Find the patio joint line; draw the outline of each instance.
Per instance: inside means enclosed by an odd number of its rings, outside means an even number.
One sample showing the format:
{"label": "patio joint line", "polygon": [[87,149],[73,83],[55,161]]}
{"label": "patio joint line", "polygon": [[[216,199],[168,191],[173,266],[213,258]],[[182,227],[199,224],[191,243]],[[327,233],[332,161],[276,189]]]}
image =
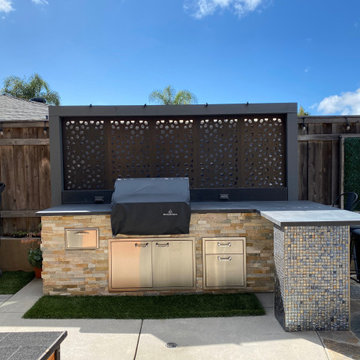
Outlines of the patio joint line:
{"label": "patio joint line", "polygon": [[326,356],[328,360],[331,360],[326,347],[318,331],[316,330],[315,332],[317,335],[325,352]]}
{"label": "patio joint line", "polygon": [[142,331],[142,330],[144,319],[141,319],[141,324],[138,337],[136,346],[133,360],[137,359],[136,358],[139,344],[140,338]]}

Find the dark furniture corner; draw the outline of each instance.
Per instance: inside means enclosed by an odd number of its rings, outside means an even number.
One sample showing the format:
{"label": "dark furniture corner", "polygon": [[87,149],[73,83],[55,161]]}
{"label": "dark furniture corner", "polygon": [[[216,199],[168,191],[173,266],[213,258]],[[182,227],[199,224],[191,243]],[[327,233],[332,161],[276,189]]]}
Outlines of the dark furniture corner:
{"label": "dark furniture corner", "polygon": [[63,331],[61,332],[6,332],[0,333],[0,359],[3,360],[17,359],[40,360],[60,360],[60,345],[67,335],[67,331]]}

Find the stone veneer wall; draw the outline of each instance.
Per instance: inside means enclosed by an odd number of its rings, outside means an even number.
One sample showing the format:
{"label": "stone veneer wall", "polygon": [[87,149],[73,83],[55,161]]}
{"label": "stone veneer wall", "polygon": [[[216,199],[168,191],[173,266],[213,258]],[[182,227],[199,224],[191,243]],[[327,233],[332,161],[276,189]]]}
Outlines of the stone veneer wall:
{"label": "stone veneer wall", "polygon": [[286,226],[280,229],[274,227],[274,256],[276,271],[275,288],[275,315],[286,331],[316,330],[349,330],[350,307],[349,284],[350,280],[349,269],[349,226]]}
{"label": "stone veneer wall", "polygon": [[[81,295],[109,294],[108,287],[108,240],[112,238],[110,222],[110,215],[68,215],[64,216],[42,216],[42,231],[43,269],[42,273],[44,294]],[[243,291],[273,291],[274,287],[273,229],[273,224],[255,213],[192,213],[191,218],[189,235],[151,236],[161,238],[179,238],[194,237],[196,242],[196,292],[203,292],[202,237],[225,237],[246,236],[247,286]],[[65,250],[64,228],[82,228],[84,227],[98,227],[100,231],[100,247],[95,250]],[[119,236],[115,238],[138,239],[146,236]],[[124,292],[120,294],[143,294],[140,292]],[[180,292],[180,290],[167,291],[166,293]],[[145,291],[149,293],[158,293],[158,291]],[[242,291],[240,288],[235,291]]]}

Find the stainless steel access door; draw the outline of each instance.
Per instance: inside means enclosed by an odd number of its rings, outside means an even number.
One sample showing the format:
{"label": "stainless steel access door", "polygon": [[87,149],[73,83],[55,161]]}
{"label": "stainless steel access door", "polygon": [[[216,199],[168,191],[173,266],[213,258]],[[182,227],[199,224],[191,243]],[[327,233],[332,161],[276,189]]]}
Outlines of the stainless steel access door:
{"label": "stainless steel access door", "polygon": [[193,240],[175,240],[170,239],[166,240],[161,240],[152,242],[153,274],[153,285],[155,288],[172,287],[188,287],[190,288],[194,286],[194,267],[193,244]]}
{"label": "stainless steel access door", "polygon": [[152,270],[151,247],[151,242],[147,241],[128,241],[110,240],[109,245],[110,249],[110,275],[109,288],[110,290],[125,289],[148,288],[152,288]]}

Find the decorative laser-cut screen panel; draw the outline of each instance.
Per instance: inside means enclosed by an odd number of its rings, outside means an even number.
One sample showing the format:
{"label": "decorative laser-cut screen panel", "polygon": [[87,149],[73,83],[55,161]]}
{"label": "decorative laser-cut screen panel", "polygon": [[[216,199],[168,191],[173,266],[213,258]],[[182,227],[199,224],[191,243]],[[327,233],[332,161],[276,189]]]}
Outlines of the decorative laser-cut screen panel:
{"label": "decorative laser-cut screen panel", "polygon": [[107,125],[104,120],[93,119],[85,120],[71,120],[67,119],[63,121],[63,144],[64,178],[64,188],[68,190],[80,190],[105,189],[105,124]]}
{"label": "decorative laser-cut screen panel", "polygon": [[64,190],[87,190],[112,189],[116,177],[189,177],[191,188],[205,189],[228,188],[286,188],[285,123],[283,116],[267,116],[223,116],[178,118],[155,118],[79,119],[63,119],[64,177]]}
{"label": "decorative laser-cut screen panel", "polygon": [[192,132],[193,120],[171,119],[148,120],[138,119],[136,120],[119,120],[111,121],[111,160],[112,166],[111,173],[112,185],[117,177],[180,177],[185,176],[193,179],[193,155],[194,151],[193,146]]}
{"label": "decorative laser-cut screen panel", "polygon": [[241,121],[237,118],[211,118],[200,120],[199,128],[199,142],[198,146],[199,160],[197,164],[199,171],[199,175],[196,180],[195,185],[196,188],[236,188],[242,186],[241,179],[241,162],[240,164],[241,142]]}
{"label": "decorative laser-cut screen panel", "polygon": [[285,163],[284,121],[279,117],[253,117],[251,118],[245,118],[243,124],[243,140],[242,145],[244,149],[243,176],[242,176],[244,183],[243,187],[256,187],[260,188],[267,187],[285,187],[285,171],[286,173]]}

